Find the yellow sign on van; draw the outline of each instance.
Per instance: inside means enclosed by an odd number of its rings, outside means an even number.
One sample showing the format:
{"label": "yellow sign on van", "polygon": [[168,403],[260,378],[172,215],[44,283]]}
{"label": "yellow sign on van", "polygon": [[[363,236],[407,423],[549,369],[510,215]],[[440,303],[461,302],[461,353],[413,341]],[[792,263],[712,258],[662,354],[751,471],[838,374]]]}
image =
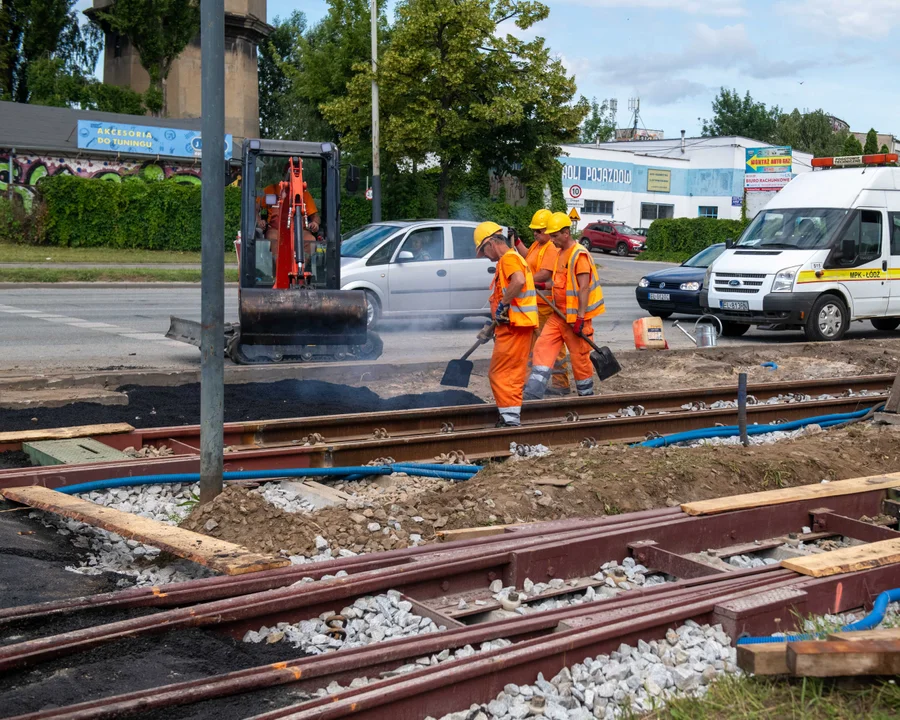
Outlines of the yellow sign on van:
{"label": "yellow sign on van", "polygon": [[648,169],[647,182],[647,192],[656,192],[669,193],[671,186],[671,171],[660,169]]}

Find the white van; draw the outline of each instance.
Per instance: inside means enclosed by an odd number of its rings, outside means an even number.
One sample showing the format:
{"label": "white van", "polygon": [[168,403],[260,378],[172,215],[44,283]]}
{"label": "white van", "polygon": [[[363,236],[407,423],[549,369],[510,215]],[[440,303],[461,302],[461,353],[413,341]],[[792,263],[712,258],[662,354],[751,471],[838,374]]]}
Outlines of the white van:
{"label": "white van", "polygon": [[888,332],[900,327],[900,168],[893,166],[897,161],[896,153],[842,158],[819,158],[812,161],[815,172],[801,174],[790,181],[751,222],[736,243],[730,245],[707,270],[700,299],[702,309],[722,319],[725,335],[740,336],[753,324],[767,330],[802,329],[810,341],[838,340],[843,336],[852,320],[869,319],[876,329]]}

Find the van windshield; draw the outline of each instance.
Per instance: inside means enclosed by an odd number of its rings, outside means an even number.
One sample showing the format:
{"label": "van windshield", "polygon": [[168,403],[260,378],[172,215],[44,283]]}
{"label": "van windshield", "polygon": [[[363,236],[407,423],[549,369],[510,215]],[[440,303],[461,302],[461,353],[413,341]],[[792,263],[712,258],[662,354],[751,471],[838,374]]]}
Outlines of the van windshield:
{"label": "van windshield", "polygon": [[760,249],[816,249],[828,247],[835,233],[844,220],[848,211],[844,209],[804,208],[800,209],[776,209],[764,210],[757,215],[741,236],[736,247]]}
{"label": "van windshield", "polygon": [[344,237],[341,244],[341,256],[360,258],[365,256],[391,234],[397,231],[397,227],[392,225],[384,225],[370,224],[362,227]]}

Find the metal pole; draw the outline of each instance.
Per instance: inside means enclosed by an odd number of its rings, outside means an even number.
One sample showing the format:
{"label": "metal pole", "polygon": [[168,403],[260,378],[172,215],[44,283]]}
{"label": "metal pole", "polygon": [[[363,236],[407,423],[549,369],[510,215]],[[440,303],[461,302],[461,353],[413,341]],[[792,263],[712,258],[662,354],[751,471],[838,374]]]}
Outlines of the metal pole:
{"label": "metal pole", "polygon": [[8,176],[7,197],[8,201],[12,199],[14,176],[14,157],[16,152],[16,148],[11,148],[8,157]]}
{"label": "metal pole", "polygon": [[222,492],[223,483],[224,357],[224,191],[225,181],[224,94],[225,90],[224,67],[224,5],[222,0],[201,0],[202,198],[201,306],[201,422],[200,503],[209,502]]}
{"label": "metal pole", "polygon": [[[372,222],[381,222],[381,189],[380,162],[379,95],[377,82],[373,76],[372,85],[372,164],[373,168],[372,187]],[[377,27],[378,21],[377,0],[371,0],[371,58],[373,74],[377,69]]]}
{"label": "metal pole", "polygon": [[738,392],[737,396],[738,406],[738,423],[740,435],[740,439],[743,446],[749,446],[749,439],[747,431],[747,373],[740,373],[738,379]]}

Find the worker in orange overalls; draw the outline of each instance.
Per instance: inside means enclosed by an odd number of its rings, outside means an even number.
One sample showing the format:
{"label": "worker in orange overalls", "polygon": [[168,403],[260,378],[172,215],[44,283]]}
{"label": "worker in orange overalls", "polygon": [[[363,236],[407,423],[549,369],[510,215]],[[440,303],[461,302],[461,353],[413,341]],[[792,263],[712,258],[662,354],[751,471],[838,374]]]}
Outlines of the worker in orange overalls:
{"label": "worker in orange overalls", "polygon": [[534,348],[532,370],[524,391],[524,399],[542,399],[550,379],[551,368],[562,344],[568,347],[577,391],[580,396],[593,395],[593,368],[590,358],[591,347],[578,334],[593,337],[592,319],[605,311],[604,299],[596,267],[587,250],[573,240],[571,233],[571,221],[565,213],[557,212],[550,217],[546,230],[552,241],[560,251],[553,277],[553,303],[567,316],[565,321],[555,314],[548,320]]}
{"label": "worker in orange overalls", "polygon": [[[533,276],[522,256],[510,247],[508,239],[502,234],[502,226],[492,222],[483,222],[473,231],[477,257],[486,257],[497,264],[490,300],[493,317],[496,323],[494,334],[495,343],[489,371],[489,380],[500,417],[496,427],[512,427],[520,425],[523,387],[528,376],[528,364],[533,334],[539,323]],[[482,332],[482,339],[489,339],[492,326],[488,325]]]}
{"label": "worker in orange overalls", "polygon": [[[552,214],[551,210],[541,209],[535,213],[529,226],[534,236],[534,242],[526,251],[525,259],[534,277],[535,287],[540,290],[546,291],[552,288],[552,278],[559,252],[546,233],[547,224]],[[560,349],[553,368],[550,384],[546,391],[548,395],[564,396],[571,392],[568,376],[567,350],[564,344]],[[533,336],[532,351],[537,340],[547,321],[554,314],[548,302],[537,296],[537,304],[539,319],[539,325]]]}

